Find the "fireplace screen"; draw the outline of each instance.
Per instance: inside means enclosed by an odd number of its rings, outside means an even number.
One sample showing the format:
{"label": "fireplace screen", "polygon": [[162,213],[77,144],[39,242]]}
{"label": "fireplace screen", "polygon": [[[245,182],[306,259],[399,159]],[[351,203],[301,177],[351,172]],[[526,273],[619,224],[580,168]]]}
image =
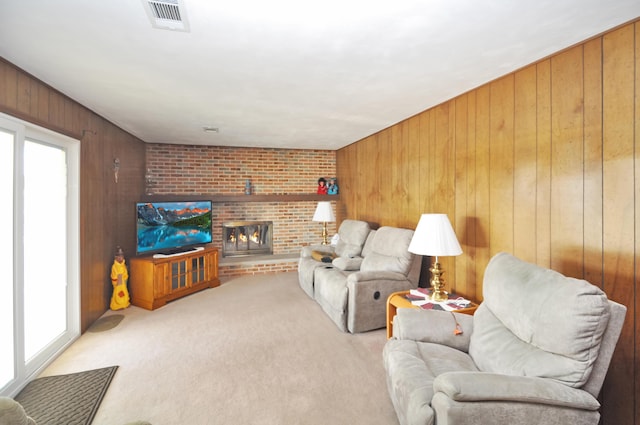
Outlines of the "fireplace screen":
{"label": "fireplace screen", "polygon": [[239,221],[223,223],[223,257],[252,255],[263,254],[273,254],[272,233],[273,222],[269,221]]}

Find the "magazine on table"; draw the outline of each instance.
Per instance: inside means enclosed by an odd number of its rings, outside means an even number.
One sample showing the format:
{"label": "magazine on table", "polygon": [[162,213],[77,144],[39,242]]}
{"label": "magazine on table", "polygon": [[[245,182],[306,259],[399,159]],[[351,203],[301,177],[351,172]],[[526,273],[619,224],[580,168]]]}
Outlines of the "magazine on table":
{"label": "magazine on table", "polygon": [[451,293],[448,294],[449,299],[447,301],[439,302],[431,300],[432,290],[429,288],[417,288],[410,290],[406,297],[413,305],[418,306],[424,309],[428,309],[448,311],[454,311],[469,307],[472,305],[471,301]]}

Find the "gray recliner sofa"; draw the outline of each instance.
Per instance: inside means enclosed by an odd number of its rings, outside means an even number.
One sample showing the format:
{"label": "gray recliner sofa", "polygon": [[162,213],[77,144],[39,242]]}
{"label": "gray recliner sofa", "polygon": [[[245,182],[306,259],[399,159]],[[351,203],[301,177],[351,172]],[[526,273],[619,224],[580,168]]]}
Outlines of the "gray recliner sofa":
{"label": "gray recliner sofa", "polygon": [[314,298],[340,330],[355,333],[381,328],[386,325],[386,300],[391,293],[402,290],[406,290],[418,287],[422,257],[409,252],[408,247],[413,236],[414,230],[385,226],[370,231],[362,250],[361,258],[352,258],[340,257],[333,260],[331,264],[318,267],[314,270]]}
{"label": "gray recliner sofa", "polygon": [[[358,220],[347,219],[342,221],[338,230],[339,239],[335,246],[329,245],[312,245],[303,247],[298,264],[298,271],[299,283],[304,292],[312,298],[314,298],[314,273],[316,268],[321,267],[325,267],[335,259],[340,258],[337,263],[348,264],[346,263],[359,265],[362,260],[362,250],[371,230],[370,226],[367,222]],[[319,253],[328,254],[323,257],[326,262],[316,259],[314,253]]]}
{"label": "gray recliner sofa", "polygon": [[[393,336],[384,347],[383,360],[387,375],[388,390],[401,425],[434,424],[442,425],[527,424],[598,424],[600,404],[597,400],[624,321],[627,308],[608,299],[601,289],[583,280],[566,277],[557,272],[524,262],[506,253],[499,253],[491,259],[486,269],[483,284],[483,299],[474,316],[442,311],[401,308],[394,319]],[[463,329],[462,335],[454,335],[456,323]]]}

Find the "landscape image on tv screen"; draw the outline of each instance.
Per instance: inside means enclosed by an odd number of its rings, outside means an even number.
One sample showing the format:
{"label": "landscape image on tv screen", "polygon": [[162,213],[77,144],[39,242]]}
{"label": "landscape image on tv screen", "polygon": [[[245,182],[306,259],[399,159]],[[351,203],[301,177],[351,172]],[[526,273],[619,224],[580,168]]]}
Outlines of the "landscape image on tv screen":
{"label": "landscape image on tv screen", "polygon": [[174,253],[191,246],[211,243],[212,239],[211,223],[212,219],[211,209],[212,205],[211,201],[188,201],[184,202],[149,202],[136,204],[137,214],[137,254],[154,252],[169,253]]}

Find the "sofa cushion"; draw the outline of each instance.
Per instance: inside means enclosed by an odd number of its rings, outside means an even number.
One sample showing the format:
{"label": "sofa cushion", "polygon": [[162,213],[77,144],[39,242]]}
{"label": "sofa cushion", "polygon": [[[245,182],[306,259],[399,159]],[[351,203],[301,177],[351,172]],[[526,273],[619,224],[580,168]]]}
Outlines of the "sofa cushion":
{"label": "sofa cushion", "polygon": [[335,247],[335,253],[341,257],[355,257],[361,255],[362,249],[370,230],[370,226],[367,222],[356,220],[351,220],[347,219],[342,222],[339,229],[339,239]]}
{"label": "sofa cushion", "polygon": [[608,323],[609,305],[605,294],[597,287],[583,280],[566,277],[559,273],[525,262],[505,253],[500,253],[492,258],[485,271],[483,286],[483,302],[476,312],[474,318],[474,331],[471,337],[469,352],[481,371],[521,376],[533,376],[552,379],[573,387],[581,387],[588,379],[598,353],[603,333]]}
{"label": "sofa cushion", "polygon": [[377,232],[377,230],[371,230],[368,235],[365,241],[365,243],[362,249],[361,257],[365,257],[371,253],[372,251],[371,246]]}
{"label": "sofa cushion", "polygon": [[371,251],[366,253],[360,269],[362,271],[388,271],[400,273],[404,275],[408,275],[414,255],[407,250],[413,235],[413,230],[407,229],[388,227],[381,227],[376,232],[373,238],[366,246]]}

